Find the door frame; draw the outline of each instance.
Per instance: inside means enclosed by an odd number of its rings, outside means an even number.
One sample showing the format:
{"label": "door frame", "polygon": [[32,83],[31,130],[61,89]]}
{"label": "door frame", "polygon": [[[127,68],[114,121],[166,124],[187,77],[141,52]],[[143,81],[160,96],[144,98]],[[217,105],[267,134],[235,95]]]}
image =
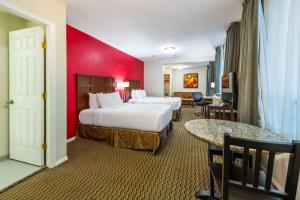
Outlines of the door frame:
{"label": "door frame", "polygon": [[46,103],[45,118],[45,127],[46,135],[44,132],[46,139],[47,146],[46,155],[46,163],[45,163],[47,167],[52,168],[67,160],[67,157],[63,160],[56,161],[56,118],[55,120],[56,112],[56,75],[55,77],[56,71],[56,45],[55,24],[48,20],[42,17],[32,13],[27,10],[18,7],[10,3],[6,2],[0,2],[0,6],[1,5],[16,15],[32,21],[36,21],[37,22],[45,25],[45,32],[47,44],[47,47],[45,56],[46,60],[45,65],[45,78],[47,97]]}

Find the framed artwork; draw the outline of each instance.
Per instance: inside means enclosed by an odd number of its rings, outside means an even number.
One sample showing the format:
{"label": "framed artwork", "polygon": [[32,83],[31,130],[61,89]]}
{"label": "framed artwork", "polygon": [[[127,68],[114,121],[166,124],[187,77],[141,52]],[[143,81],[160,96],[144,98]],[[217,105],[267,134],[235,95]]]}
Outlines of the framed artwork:
{"label": "framed artwork", "polygon": [[190,73],[188,74],[184,74],[184,88],[198,88],[198,73]]}
{"label": "framed artwork", "polygon": [[224,74],[222,77],[222,87],[223,89],[228,88],[229,88],[229,75],[228,74]]}

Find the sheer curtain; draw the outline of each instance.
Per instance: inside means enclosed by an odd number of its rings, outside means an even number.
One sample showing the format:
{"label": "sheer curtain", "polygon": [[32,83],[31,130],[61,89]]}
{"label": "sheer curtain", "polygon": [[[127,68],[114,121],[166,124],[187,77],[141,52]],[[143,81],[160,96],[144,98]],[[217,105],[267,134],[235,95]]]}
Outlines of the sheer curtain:
{"label": "sheer curtain", "polygon": [[268,0],[264,12],[264,20],[262,8],[260,8],[260,15],[259,30],[260,38],[259,43],[260,47],[259,64],[259,110],[261,125],[267,129],[283,135],[290,139],[300,139],[300,106],[299,102],[300,98],[300,16],[300,0]]}

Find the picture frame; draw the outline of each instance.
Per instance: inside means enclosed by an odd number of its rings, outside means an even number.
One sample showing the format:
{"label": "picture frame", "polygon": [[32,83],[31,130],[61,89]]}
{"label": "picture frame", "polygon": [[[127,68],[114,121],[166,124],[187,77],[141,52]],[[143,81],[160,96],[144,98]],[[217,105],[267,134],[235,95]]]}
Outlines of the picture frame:
{"label": "picture frame", "polygon": [[189,74],[184,74],[183,81],[184,79],[184,88],[198,88],[198,73],[187,73]]}
{"label": "picture frame", "polygon": [[225,89],[229,88],[229,75],[228,74],[224,74],[222,77],[222,88]]}

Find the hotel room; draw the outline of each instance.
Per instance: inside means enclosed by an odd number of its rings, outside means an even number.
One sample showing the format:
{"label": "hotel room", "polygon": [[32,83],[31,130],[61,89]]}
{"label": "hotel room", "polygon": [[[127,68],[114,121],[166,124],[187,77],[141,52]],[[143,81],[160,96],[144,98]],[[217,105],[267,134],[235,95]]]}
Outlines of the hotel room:
{"label": "hotel room", "polygon": [[300,21],[300,0],[192,0],[186,1],[90,0],[86,1],[66,0],[1,0],[0,8],[0,200],[27,199],[216,199],[300,199],[299,171],[300,167]]}

